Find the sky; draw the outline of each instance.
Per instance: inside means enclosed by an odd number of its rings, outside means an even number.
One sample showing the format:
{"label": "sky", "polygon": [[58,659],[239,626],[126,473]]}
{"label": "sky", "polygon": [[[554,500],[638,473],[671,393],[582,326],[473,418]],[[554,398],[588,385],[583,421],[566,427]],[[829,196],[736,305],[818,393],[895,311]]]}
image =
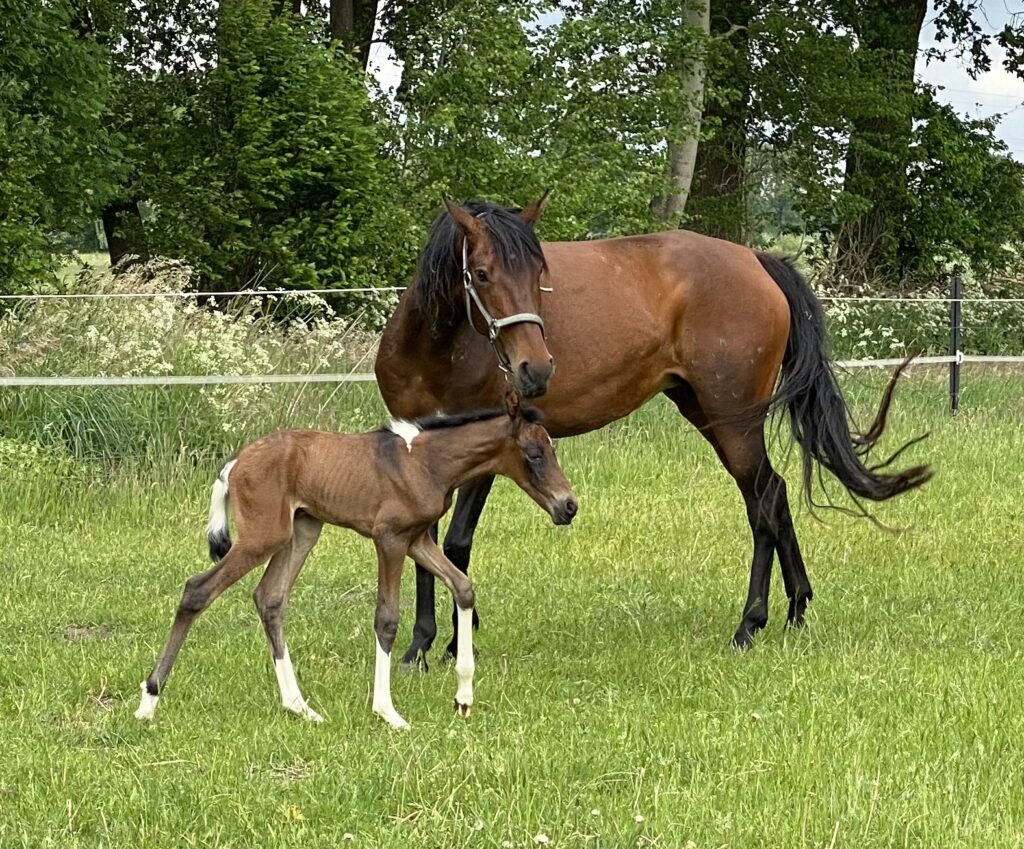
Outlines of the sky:
{"label": "sky", "polygon": [[[992,70],[976,79],[971,78],[963,64],[952,58],[944,62],[926,63],[923,56],[918,60],[918,79],[939,87],[937,99],[950,104],[962,116],[979,118],[1001,113],[1005,115],[996,130],[996,135],[1005,142],[1012,156],[1024,163],[1024,79],[1009,73],[1001,66],[1002,53],[993,52]],[[988,31],[997,31],[1007,24],[1016,13],[1017,25],[1024,24],[1024,11],[1019,0],[982,0],[979,12]],[[402,68],[387,45],[378,42],[373,45],[370,60],[371,68],[385,91],[394,89],[400,80]],[[927,19],[921,41],[922,51],[936,45],[934,28]]]}

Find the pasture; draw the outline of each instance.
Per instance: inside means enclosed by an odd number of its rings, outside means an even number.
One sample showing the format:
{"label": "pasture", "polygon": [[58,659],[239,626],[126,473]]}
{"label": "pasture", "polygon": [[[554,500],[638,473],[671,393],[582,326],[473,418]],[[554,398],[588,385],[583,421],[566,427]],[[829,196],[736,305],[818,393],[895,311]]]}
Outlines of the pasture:
{"label": "pasture", "polygon": [[[728,647],[745,595],[751,541],[739,494],[703,440],[661,399],[607,430],[559,443],[559,457],[580,498],[581,512],[571,528],[557,528],[509,481],[500,481],[484,515],[473,563],[481,619],[474,713],[466,722],[453,713],[454,673],[435,646],[428,674],[396,675],[393,695],[412,732],[392,732],[370,712],[376,570],[370,542],[329,528],[296,586],[286,628],[303,694],[327,722],[310,725],[280,710],[266,643],[250,596],[258,571],[227,593],[200,619],[186,643],[153,723],[135,721],[138,687],[160,648],[186,576],[205,568],[205,513],[217,460],[195,470],[127,468],[97,476],[4,475],[0,498],[3,575],[0,602],[0,847],[431,847],[953,847],[1024,847],[1024,667],[1021,650],[1024,548],[1024,378],[966,371],[962,415],[947,418],[942,378],[912,375],[897,395],[886,446],[930,428],[932,436],[906,459],[933,462],[938,474],[928,486],[873,510],[895,533],[828,511],[819,522],[800,509],[796,523],[815,593],[805,631],[785,632],[785,596],[775,571],[770,621],[750,652],[739,654]],[[385,417],[368,388],[350,387],[336,396],[340,418],[358,406],[358,427]],[[843,380],[866,420],[884,381],[859,372]],[[412,622],[413,569],[407,565],[398,648],[406,647]],[[439,647],[450,636],[447,596],[441,593]],[[256,433],[287,422],[253,422]],[[786,473],[796,493],[795,457]]]}

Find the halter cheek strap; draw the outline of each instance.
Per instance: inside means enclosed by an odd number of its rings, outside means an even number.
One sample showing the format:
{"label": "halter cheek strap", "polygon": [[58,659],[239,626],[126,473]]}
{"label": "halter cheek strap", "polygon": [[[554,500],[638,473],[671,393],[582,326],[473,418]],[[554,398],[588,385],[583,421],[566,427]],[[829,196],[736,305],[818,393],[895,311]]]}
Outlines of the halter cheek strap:
{"label": "halter cheek strap", "polygon": [[545,331],[544,322],[539,315],[527,312],[514,314],[506,317],[496,318],[491,314],[482,301],[474,285],[468,261],[468,242],[464,237],[462,249],[463,277],[466,312],[469,323],[473,325],[473,308],[474,303],[486,325],[488,338],[497,357],[499,366],[506,373],[512,373],[512,366],[502,347],[497,343],[501,329],[513,325],[523,323],[533,323],[540,327],[542,335]]}

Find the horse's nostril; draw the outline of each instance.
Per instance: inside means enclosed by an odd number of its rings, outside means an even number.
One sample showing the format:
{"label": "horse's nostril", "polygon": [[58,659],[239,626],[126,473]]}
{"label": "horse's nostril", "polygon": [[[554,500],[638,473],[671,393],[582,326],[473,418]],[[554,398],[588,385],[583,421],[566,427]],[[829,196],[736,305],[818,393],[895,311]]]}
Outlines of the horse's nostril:
{"label": "horse's nostril", "polygon": [[569,499],[565,502],[564,509],[566,513],[569,517],[575,516],[578,510],[578,506],[577,502],[573,499]]}

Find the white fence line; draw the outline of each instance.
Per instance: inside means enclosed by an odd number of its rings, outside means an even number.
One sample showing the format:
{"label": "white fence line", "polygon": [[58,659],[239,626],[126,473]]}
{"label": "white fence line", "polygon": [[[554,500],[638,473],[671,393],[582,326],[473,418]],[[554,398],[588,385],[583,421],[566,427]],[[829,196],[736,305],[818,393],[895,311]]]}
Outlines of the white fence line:
{"label": "white fence line", "polygon": [[[36,293],[0,294],[0,301],[86,300],[166,298],[185,299],[203,297],[247,298],[252,297],[290,297],[404,292],[408,287],[404,286],[385,287],[249,290],[227,291],[121,292],[69,293]],[[850,296],[815,294],[818,300],[824,302],[857,302],[918,304],[941,303],[1015,303],[1024,304],[1024,298],[976,297],[949,298],[945,297]]]}
{"label": "white fence line", "polygon": [[0,301],[91,300],[120,299],[171,298],[185,299],[203,297],[289,297],[293,296],[359,294],[395,292],[403,291],[408,287],[363,287],[346,289],[311,289],[297,290],[291,289],[200,292],[109,292],[87,293],[40,293],[0,294]]}
{"label": "white fence line", "polygon": [[[0,376],[0,387],[114,387],[192,385],[228,385],[293,384],[314,383],[331,384],[376,382],[375,374],[367,372],[333,374],[325,373],[303,374],[236,375],[164,375],[140,376]],[[959,363],[1024,364],[1024,356],[994,355],[969,355],[961,353],[957,356],[924,356],[915,358],[910,365],[927,365]],[[904,362],[903,358],[883,359],[854,359],[837,361],[835,365],[845,369],[874,368],[892,368]]]}

